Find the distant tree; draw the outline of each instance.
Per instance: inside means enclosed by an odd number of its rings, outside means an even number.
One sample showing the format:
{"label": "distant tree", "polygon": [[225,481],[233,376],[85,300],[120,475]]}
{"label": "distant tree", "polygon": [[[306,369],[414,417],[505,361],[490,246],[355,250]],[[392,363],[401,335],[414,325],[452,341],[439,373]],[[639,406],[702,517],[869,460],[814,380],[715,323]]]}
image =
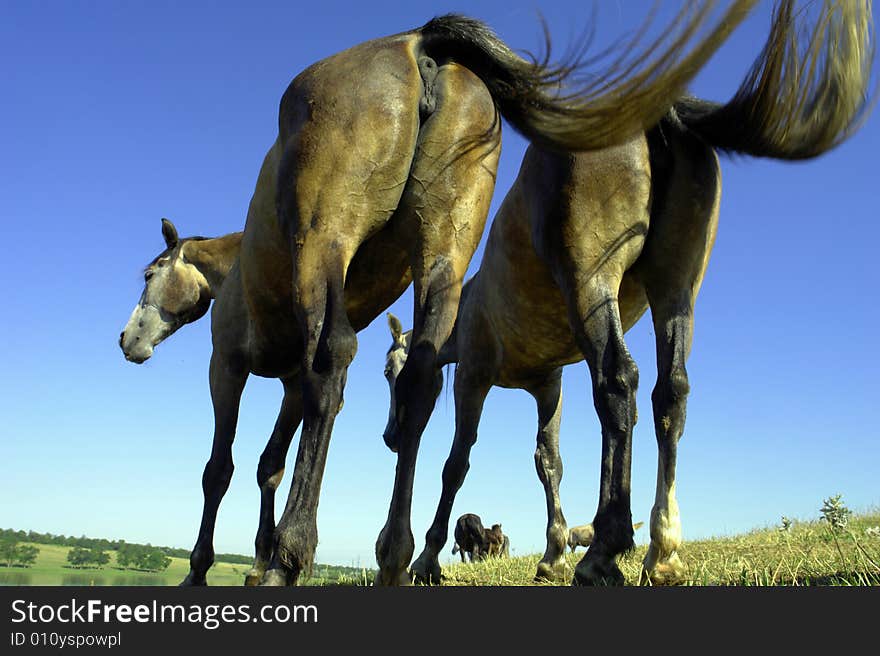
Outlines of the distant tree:
{"label": "distant tree", "polygon": [[14,538],[8,535],[4,535],[0,540],[0,561],[8,567],[12,566],[16,559],[18,544]]}
{"label": "distant tree", "polygon": [[139,562],[140,568],[153,571],[164,571],[171,563],[171,558],[167,557],[160,549],[154,549],[143,554],[142,558]]}
{"label": "distant tree", "polygon": [[17,564],[28,567],[35,563],[40,550],[39,548],[33,545],[22,545],[17,547],[17,551],[16,558]]}
{"label": "distant tree", "polygon": [[105,551],[99,547],[92,547],[89,551],[91,563],[98,567],[105,565],[110,562],[110,555]]}
{"label": "distant tree", "polygon": [[91,556],[90,551],[81,547],[73,547],[68,551],[67,558],[68,562],[74,567],[84,567],[89,563]]}

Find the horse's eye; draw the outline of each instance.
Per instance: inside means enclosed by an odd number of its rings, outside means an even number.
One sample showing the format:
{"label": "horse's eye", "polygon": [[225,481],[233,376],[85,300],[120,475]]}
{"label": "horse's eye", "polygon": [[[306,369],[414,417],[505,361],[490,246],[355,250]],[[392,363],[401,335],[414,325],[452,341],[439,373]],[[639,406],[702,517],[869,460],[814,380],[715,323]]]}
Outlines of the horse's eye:
{"label": "horse's eye", "polygon": [[154,273],[154,272],[150,270],[145,272],[144,277],[145,282],[147,282],[153,277]]}

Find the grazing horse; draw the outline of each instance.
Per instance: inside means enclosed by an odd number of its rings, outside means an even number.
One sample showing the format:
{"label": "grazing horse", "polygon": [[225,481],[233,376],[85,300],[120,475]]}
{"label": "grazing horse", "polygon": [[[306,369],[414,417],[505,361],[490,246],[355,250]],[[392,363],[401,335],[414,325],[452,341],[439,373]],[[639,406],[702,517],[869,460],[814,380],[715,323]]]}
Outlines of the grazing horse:
{"label": "grazing horse", "polygon": [[[567,544],[573,553],[578,546],[589,547],[595,535],[595,531],[592,523],[569,528]],[[643,525],[643,521],[633,524],[633,530],[635,531]]]}
{"label": "grazing horse", "polygon": [[[380,584],[409,583],[406,569],[415,545],[409,525],[409,507],[418,441],[441,384],[435,356],[452,331],[464,274],[482,233],[494,184],[500,141],[500,115],[535,142],[553,149],[594,149],[621,142],[662,117],[687,82],[754,5],[755,0],[734,0],[722,20],[683,57],[679,57],[706,21],[713,2],[689,2],[662,38],[634,57],[624,56],[579,89],[566,88],[567,81],[585,78],[578,62],[554,68],[520,59],[481,22],[453,15],[436,18],[416,30],[363,43],[314,64],[294,78],[280,100],[278,136],[264,160],[249,207],[237,265],[228,274],[237,281],[218,316],[235,324],[228,342],[215,339],[210,378],[215,411],[214,447],[203,480],[206,508],[186,583],[200,584],[212,558],[210,539],[217,507],[232,474],[231,448],[243,386],[250,373],[282,379],[285,392],[268,460],[280,467],[292,431],[301,419],[303,427],[285,510],[273,533],[271,563],[261,582],[270,586],[292,583],[312,565],[317,539],[316,513],[332,425],[342,405],[347,369],[356,352],[356,333],[391,304],[412,280],[415,288],[414,333],[411,355],[397,392],[397,407],[384,441],[398,452],[398,466],[388,520],[377,541]],[[182,320],[151,305],[146,298],[136,309],[122,339],[123,349],[137,362]],[[206,312],[209,299],[206,294],[197,311]]]}
{"label": "grazing horse", "polygon": [[[246,577],[246,584],[257,585],[261,580],[272,555],[275,492],[283,476],[286,456],[294,434],[302,418],[301,383],[298,368],[298,341],[287,344],[288,350],[267,349],[265,342],[256,340],[244,298],[239,261],[243,232],[237,232],[215,238],[196,237],[181,239],[173,222],[162,218],[162,234],[166,247],[144,270],[145,287],[141,297],[118,341],[126,359],[139,365],[151,357],[155,347],[181,327],[204,316],[214,299],[211,315],[213,349],[209,373],[215,427],[212,452],[203,474],[204,507],[198,537],[190,559],[191,568],[184,585],[206,585],[206,574],[214,560],[213,537],[218,508],[233,475],[232,444],[235,434],[241,389],[249,374],[281,379],[284,395],[276,423],[259,461],[257,479],[262,496],[255,546],[255,563]],[[379,261],[406,268],[401,260],[394,261],[381,253],[395,240],[383,231],[363,246],[350,266],[347,284],[350,322],[359,329],[365,327],[384,304],[393,302],[409,285],[409,278],[403,273],[395,286],[385,287],[385,295],[377,294],[373,272]]]}
{"label": "grazing horse", "polygon": [[479,561],[491,556],[499,556],[503,548],[505,537],[499,524],[495,524],[489,529],[485,529],[479,516],[468,512],[457,519],[454,531],[455,544],[451,554],[460,553],[462,562],[466,562],[466,553],[471,562]]}
{"label": "grazing horse", "polygon": [[[650,522],[651,542],[643,564],[643,577],[657,583],[679,581],[685,572],[677,552],[681,544],[681,525],[675,493],[676,446],[683,432],[688,382],[685,363],[691,347],[694,305],[715,237],[720,197],[720,172],[715,150],[788,160],[811,158],[828,151],[852,134],[866,114],[872,58],[870,2],[825,2],[803,53],[790,0],[777,5],[768,42],[733,99],[724,106],[684,96],[655,127],[625,144],[596,152],[560,154],[533,144],[527,150],[518,176],[494,220],[479,271],[464,287],[453,332],[438,354],[439,365],[455,363],[455,439],[442,473],[442,495],[423,550],[410,573],[423,582],[440,582],[439,552],[446,540],[455,494],[463,483],[485,397],[492,385],[524,389],[534,396],[538,407],[536,466],[547,499],[547,549],[537,567],[537,578],[562,577],[567,533],[558,493],[562,470],[558,447],[561,400],[561,366],[586,359],[602,433],[600,493],[592,543],[575,570],[574,584],[624,583],[615,558],[634,546],[630,502],[631,445],[638,371],[622,337],[650,306],[657,342],[658,376],[652,399],[659,455],[657,489]],[[396,373],[404,367],[412,338],[391,318],[392,342],[385,374],[399,395]]]}

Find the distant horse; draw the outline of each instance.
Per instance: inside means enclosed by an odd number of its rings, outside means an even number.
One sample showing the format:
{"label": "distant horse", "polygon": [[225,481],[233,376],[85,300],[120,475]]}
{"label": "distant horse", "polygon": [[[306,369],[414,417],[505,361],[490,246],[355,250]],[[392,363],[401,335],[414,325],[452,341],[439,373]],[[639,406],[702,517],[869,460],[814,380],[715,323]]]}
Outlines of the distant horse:
{"label": "distant horse", "polygon": [[[414,543],[409,525],[409,505],[418,440],[441,384],[435,356],[453,328],[463,277],[483,230],[494,184],[500,141],[500,115],[533,141],[555,149],[594,149],[618,143],[659,120],[696,72],[756,2],[735,0],[721,21],[684,57],[679,57],[707,19],[713,2],[688,2],[671,27],[642,53],[621,58],[583,87],[570,89],[572,79],[585,79],[579,62],[553,67],[520,59],[481,22],[453,15],[433,19],[419,29],[363,43],[314,64],[294,79],[280,100],[278,137],[264,159],[250,204],[238,262],[228,275],[236,280],[227,299],[224,284],[213,315],[224,337],[215,336],[210,381],[215,413],[214,447],[203,478],[205,509],[187,583],[201,584],[214,556],[210,545],[217,507],[232,474],[231,450],[241,393],[249,373],[281,379],[286,392],[265,460],[267,485],[276,485],[290,433],[303,421],[292,486],[282,518],[274,529],[271,564],[262,581],[275,586],[293,582],[311,566],[317,541],[316,515],[331,429],[341,405],[347,369],[356,352],[356,333],[397,299],[411,281],[415,284],[414,335],[411,357],[398,389],[394,419],[384,441],[400,453],[389,518],[376,543],[380,584],[405,583]],[[208,310],[210,299],[201,281],[195,298],[174,298],[173,307],[195,304],[182,314],[152,306],[150,281],[120,340],[128,359],[143,362],[158,342],[187,320]],[[182,255],[171,246],[159,259],[168,264]],[[664,51],[669,34],[681,27]],[[148,270],[158,277],[159,261]]]}
{"label": "distant horse", "polygon": [[499,524],[495,524],[489,529],[485,529],[479,516],[472,513],[468,513],[459,517],[456,522],[454,532],[455,544],[452,551],[453,555],[459,552],[462,562],[466,562],[466,553],[471,562],[480,561],[492,556],[499,556],[504,548],[505,537]]}
{"label": "distant horse", "polygon": [[[569,528],[567,544],[573,553],[578,546],[589,547],[595,535],[595,531],[592,523]],[[643,525],[643,521],[633,524],[633,531],[637,530]]]}
{"label": "distant horse", "polygon": [[[790,0],[777,5],[768,43],[733,99],[723,106],[688,97],[682,98],[657,126],[626,144],[597,152],[564,155],[533,145],[527,150],[518,177],[494,220],[479,271],[464,287],[453,333],[439,353],[438,364],[455,363],[455,438],[443,471],[442,495],[422,553],[411,566],[411,574],[420,581],[440,581],[439,552],[445,542],[455,495],[463,482],[486,394],[493,385],[528,390],[539,405],[536,466],[547,497],[547,549],[537,568],[537,577],[551,579],[563,576],[567,530],[558,494],[562,468],[558,445],[561,399],[561,366],[583,360],[588,362],[595,406],[602,428],[600,495],[592,544],[575,570],[575,584],[623,583],[616,557],[634,546],[630,499],[631,445],[638,371],[622,337],[650,306],[657,342],[658,378],[652,397],[659,456],[657,491],[650,524],[651,542],[642,567],[645,581],[676,582],[685,574],[679,555],[681,527],[675,492],[676,446],[683,431],[688,383],[685,362],[691,347],[694,305],[716,234],[721,182],[715,150],[788,160],[816,157],[847,139],[865,115],[872,59],[870,2],[825,2],[807,48],[801,53]],[[390,317],[393,342],[387,357],[386,374],[393,393],[401,390],[396,374],[405,364],[411,337]]]}

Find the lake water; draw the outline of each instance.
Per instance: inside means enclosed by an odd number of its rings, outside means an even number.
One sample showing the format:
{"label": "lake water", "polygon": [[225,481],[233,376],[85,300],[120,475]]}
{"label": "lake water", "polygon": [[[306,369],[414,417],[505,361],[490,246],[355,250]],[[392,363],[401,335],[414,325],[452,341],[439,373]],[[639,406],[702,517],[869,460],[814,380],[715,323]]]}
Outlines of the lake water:
{"label": "lake water", "polygon": [[161,586],[176,585],[176,583],[161,575],[144,574],[132,575],[119,575],[115,576],[111,573],[83,572],[64,574],[59,580],[55,577],[42,576],[26,571],[6,571],[0,573],[0,585],[8,586],[50,585],[73,586]]}

